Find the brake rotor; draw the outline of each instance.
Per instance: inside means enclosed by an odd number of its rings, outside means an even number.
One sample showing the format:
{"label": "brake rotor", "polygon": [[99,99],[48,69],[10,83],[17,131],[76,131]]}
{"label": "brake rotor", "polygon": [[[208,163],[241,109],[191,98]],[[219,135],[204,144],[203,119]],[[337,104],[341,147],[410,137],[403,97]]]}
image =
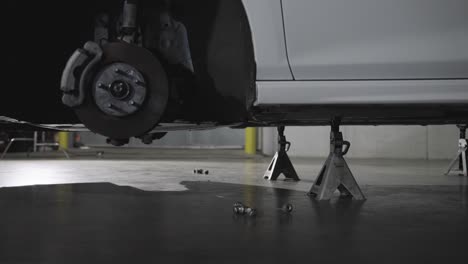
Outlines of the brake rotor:
{"label": "brake rotor", "polygon": [[167,75],[158,59],[146,49],[122,42],[115,42],[103,45],[103,55],[101,64],[93,72],[93,76],[89,76],[88,80],[85,103],[76,109],[76,113],[80,120],[92,131],[114,139],[124,139],[132,137],[142,136],[154,128],[160,121],[166,108],[168,99],[168,86]]}

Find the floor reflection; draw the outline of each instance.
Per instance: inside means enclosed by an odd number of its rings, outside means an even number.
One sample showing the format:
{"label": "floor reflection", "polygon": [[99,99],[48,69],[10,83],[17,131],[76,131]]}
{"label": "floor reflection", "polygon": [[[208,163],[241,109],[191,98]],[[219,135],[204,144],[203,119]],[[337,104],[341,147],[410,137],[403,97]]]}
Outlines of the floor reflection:
{"label": "floor reflection", "polygon": [[[460,199],[466,202],[467,189],[450,186],[429,187],[425,186],[401,187],[369,187],[365,190],[369,198],[366,202],[336,199],[328,202],[317,202],[302,192],[274,188],[210,182],[183,182],[188,191],[182,192],[149,192],[107,183],[58,185],[0,188],[0,262],[11,263],[69,263],[74,260],[78,263],[88,263],[95,258],[99,264],[111,259],[116,263],[134,263],[135,257],[149,263],[239,263],[247,261],[254,263],[300,262],[306,257],[317,262],[334,263],[349,259],[365,263],[377,263],[386,255],[385,263],[415,263],[404,256],[418,253],[418,262],[441,262],[440,256],[456,256],[466,258],[467,253],[462,249],[468,243],[467,214],[461,210]],[[257,217],[233,215],[232,208],[233,202],[245,199],[260,211]],[[294,204],[295,210],[289,215],[277,209],[288,203]],[[208,256],[214,259],[207,262]]]}

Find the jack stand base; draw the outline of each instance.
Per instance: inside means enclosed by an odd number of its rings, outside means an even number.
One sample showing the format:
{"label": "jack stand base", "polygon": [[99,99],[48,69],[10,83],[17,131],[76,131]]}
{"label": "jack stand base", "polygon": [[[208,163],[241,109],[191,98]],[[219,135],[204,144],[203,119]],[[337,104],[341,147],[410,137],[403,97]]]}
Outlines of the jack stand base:
{"label": "jack stand base", "polygon": [[279,139],[278,143],[279,147],[279,151],[277,152],[264,175],[264,179],[272,181],[276,181],[281,174],[282,174],[288,179],[296,181],[300,181],[300,180],[288,155],[287,152],[289,150],[291,143],[286,141],[286,136],[285,138],[284,133],[285,127],[283,126],[278,127]]}
{"label": "jack stand base", "polygon": [[[467,163],[468,163],[467,158],[468,143],[466,139],[460,139],[459,144],[459,149],[457,154],[450,164],[448,169],[445,175],[449,175],[451,172],[455,172],[461,175],[462,176],[468,176],[468,172]],[[461,168],[458,169],[460,170],[454,170],[454,168],[456,164],[459,159],[461,162]]]}
{"label": "jack stand base", "polygon": [[[333,123],[331,135],[330,154],[321,171],[317,179],[309,192],[309,195],[314,197],[318,200],[330,200],[336,190],[340,191],[342,197],[352,197],[356,200],[364,200],[366,199],[352,173],[344,158],[350,147],[350,143],[346,141],[343,141],[343,136],[341,132],[339,132],[339,126]],[[345,150],[342,149],[346,146]]]}
{"label": "jack stand base", "polygon": [[[462,176],[468,176],[468,169],[467,165],[468,161],[468,141],[466,138],[466,130],[468,126],[466,125],[460,125],[456,126],[460,129],[460,137],[458,147],[458,151],[455,157],[450,164],[448,169],[445,175],[449,175],[452,171],[458,173]],[[459,160],[459,170],[454,170],[455,165]]]}

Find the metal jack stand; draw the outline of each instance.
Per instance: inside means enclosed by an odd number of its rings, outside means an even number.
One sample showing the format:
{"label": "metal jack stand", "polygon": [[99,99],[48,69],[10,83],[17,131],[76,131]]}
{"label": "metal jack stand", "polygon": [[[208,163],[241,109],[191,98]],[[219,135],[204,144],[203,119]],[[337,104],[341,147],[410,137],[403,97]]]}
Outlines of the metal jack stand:
{"label": "metal jack stand", "polygon": [[278,129],[279,138],[278,141],[279,151],[277,152],[269,166],[268,170],[265,172],[264,179],[272,181],[276,181],[281,173],[288,179],[296,181],[300,181],[300,180],[289,157],[287,153],[289,151],[291,144],[290,142],[286,141],[286,137],[284,135],[285,127],[281,125]]}
{"label": "metal jack stand", "polygon": [[450,174],[450,172],[454,171],[453,169],[458,160],[459,162],[459,170],[457,171],[456,172],[463,176],[468,176],[468,169],[467,165],[468,161],[468,142],[466,138],[466,132],[468,125],[459,125],[457,126],[460,130],[460,136],[457,155],[455,157],[450,164],[450,165],[446,173],[446,175]]}
{"label": "metal jack stand", "polygon": [[317,200],[330,200],[337,189],[341,192],[341,197],[352,197],[356,200],[364,200],[366,199],[347,164],[344,157],[348,152],[350,148],[350,142],[344,141],[342,133],[339,130],[339,120],[334,120],[332,123],[332,128],[330,138],[330,154],[313,186],[309,192],[309,195],[316,197]]}
{"label": "metal jack stand", "polygon": [[[18,142],[34,142],[34,138],[12,138],[9,142],[2,154],[0,158],[0,160],[2,160],[4,159],[6,155],[13,143]],[[28,150],[27,156],[29,157],[29,152]]]}

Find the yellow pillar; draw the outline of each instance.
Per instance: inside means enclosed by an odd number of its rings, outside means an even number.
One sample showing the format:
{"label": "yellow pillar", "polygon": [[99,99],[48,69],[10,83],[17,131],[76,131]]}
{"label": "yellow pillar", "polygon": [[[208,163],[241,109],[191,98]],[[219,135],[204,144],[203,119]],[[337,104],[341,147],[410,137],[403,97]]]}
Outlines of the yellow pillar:
{"label": "yellow pillar", "polygon": [[67,150],[69,146],[68,147],[69,137],[69,133],[67,132],[59,132],[59,143],[60,149]]}
{"label": "yellow pillar", "polygon": [[254,155],[256,154],[257,146],[257,129],[255,128],[246,128],[245,131],[245,153],[249,155]]}

